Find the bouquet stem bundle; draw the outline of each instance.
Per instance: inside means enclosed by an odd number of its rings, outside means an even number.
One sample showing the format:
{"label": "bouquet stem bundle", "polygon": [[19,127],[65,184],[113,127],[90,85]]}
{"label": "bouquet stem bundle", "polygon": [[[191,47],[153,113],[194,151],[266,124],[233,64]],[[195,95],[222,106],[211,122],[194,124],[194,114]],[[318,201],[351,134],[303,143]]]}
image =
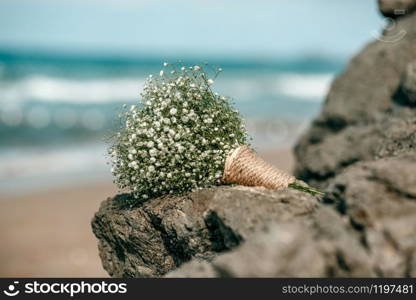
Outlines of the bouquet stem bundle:
{"label": "bouquet stem bundle", "polygon": [[226,158],[222,182],[232,184],[238,184],[248,186],[262,186],[271,189],[282,189],[288,187],[312,194],[323,194],[321,192],[301,183],[294,177],[276,168],[265,161],[247,146],[243,145],[233,150]]}

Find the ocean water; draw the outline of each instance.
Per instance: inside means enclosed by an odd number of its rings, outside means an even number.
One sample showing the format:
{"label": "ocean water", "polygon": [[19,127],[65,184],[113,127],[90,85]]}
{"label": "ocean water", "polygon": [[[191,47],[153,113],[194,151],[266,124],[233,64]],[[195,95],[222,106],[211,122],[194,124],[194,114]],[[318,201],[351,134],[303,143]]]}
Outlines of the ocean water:
{"label": "ocean water", "polygon": [[[34,189],[49,188],[63,182],[71,183],[109,177],[110,173],[107,165],[105,137],[110,135],[117,125],[116,115],[123,104],[137,103],[145,78],[150,74],[158,73],[164,60],[160,58],[144,57],[93,57],[35,53],[19,53],[2,51],[0,55],[0,196],[26,192]],[[334,77],[343,67],[343,62],[312,57],[278,59],[272,62],[258,61],[214,60],[209,63],[224,68],[213,87],[220,94],[232,97],[236,107],[241,111],[253,140],[253,146],[258,149],[273,149],[290,146],[317,113]],[[184,62],[191,65],[201,62],[196,59]]]}

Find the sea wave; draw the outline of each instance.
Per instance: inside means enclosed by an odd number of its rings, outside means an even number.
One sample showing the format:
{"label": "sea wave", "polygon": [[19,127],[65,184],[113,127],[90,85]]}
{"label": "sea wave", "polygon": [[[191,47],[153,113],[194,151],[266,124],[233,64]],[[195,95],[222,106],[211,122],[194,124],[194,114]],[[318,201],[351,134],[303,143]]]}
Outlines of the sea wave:
{"label": "sea wave", "polygon": [[291,97],[304,99],[319,100],[323,99],[328,92],[334,77],[334,74],[290,74],[290,73],[283,76],[279,76],[276,83],[275,88],[278,92]]}
{"label": "sea wave", "polygon": [[11,148],[6,150],[4,149],[0,151],[0,193],[3,197],[11,195],[17,195],[45,188],[65,186],[69,183],[73,184],[82,183],[84,184],[91,181],[110,178],[110,168],[106,165],[105,148],[104,144],[97,144],[92,143],[83,145],[78,144],[73,146],[47,147],[43,146]]}
{"label": "sea wave", "polygon": [[36,176],[41,176],[45,174],[51,175],[72,172],[81,172],[105,166],[105,148],[104,144],[91,144],[79,145],[74,146],[48,147],[37,146],[39,147],[12,148],[1,150],[0,163],[0,181],[6,179]]}
{"label": "sea wave", "polygon": [[[59,103],[75,103],[73,104],[124,102],[130,102],[137,99],[145,81],[145,77],[129,78],[116,77],[100,79],[70,79],[42,76],[31,76],[20,80],[0,82],[0,103],[23,103],[27,101],[33,101]],[[219,92],[233,98],[237,101],[251,101],[256,100],[260,97],[287,97],[313,101],[321,101],[329,89],[334,74],[311,74],[289,73],[279,73],[277,74],[256,74],[244,76],[228,77],[221,78],[214,87]]]}
{"label": "sea wave", "polygon": [[11,101],[16,102],[32,101],[51,102],[84,103],[103,103],[119,101],[126,101],[137,98],[139,91],[144,83],[144,78],[112,78],[87,80],[73,79],[66,79],[43,76],[33,76],[26,78],[10,82],[5,82],[1,83],[0,98],[0,102],[7,102]]}

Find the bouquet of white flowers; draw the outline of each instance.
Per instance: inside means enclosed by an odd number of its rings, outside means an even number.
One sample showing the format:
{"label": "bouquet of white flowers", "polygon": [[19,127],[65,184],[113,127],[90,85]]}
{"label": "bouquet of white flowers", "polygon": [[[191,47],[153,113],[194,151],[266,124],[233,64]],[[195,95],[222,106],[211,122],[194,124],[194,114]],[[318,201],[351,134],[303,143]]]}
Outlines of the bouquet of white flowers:
{"label": "bouquet of white flowers", "polygon": [[216,69],[211,79],[201,66],[186,67],[164,63],[164,69],[156,76],[149,76],[143,90],[139,106],[133,105],[121,115],[123,125],[109,150],[113,165],[112,172],[115,177],[114,181],[120,189],[129,189],[136,198],[146,199],[167,194],[178,194],[195,189],[223,183],[234,183],[248,185],[258,185],[271,188],[292,187],[312,193],[320,193],[304,184],[298,183],[295,178],[272,167],[256,156],[249,147],[247,134],[238,110],[233,109],[229,98],[219,95],[211,90],[211,86],[221,69]]}

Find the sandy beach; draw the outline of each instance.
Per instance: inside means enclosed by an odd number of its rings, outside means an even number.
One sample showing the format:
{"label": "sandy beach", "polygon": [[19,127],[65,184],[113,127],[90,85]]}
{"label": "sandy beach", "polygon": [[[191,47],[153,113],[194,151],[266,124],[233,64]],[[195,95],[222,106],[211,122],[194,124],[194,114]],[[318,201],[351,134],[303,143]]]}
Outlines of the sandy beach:
{"label": "sandy beach", "polygon": [[114,194],[116,190],[111,182],[102,182],[83,186],[69,187],[34,193],[29,195],[0,200],[0,233],[2,244],[0,250],[0,277],[99,277],[108,276],[102,268],[98,254],[96,240],[90,228],[90,221],[94,213],[103,199]]}
{"label": "sandy beach", "polygon": [[[102,201],[116,193],[116,189],[111,181],[91,184],[51,189],[22,196],[8,197],[0,200],[0,240],[2,241],[0,251],[0,277],[107,277],[108,275],[103,269],[98,255],[97,242],[90,228],[90,221]],[[277,151],[261,151],[260,154],[263,158],[284,170],[290,171],[293,165],[293,156],[290,150],[279,150]]]}

